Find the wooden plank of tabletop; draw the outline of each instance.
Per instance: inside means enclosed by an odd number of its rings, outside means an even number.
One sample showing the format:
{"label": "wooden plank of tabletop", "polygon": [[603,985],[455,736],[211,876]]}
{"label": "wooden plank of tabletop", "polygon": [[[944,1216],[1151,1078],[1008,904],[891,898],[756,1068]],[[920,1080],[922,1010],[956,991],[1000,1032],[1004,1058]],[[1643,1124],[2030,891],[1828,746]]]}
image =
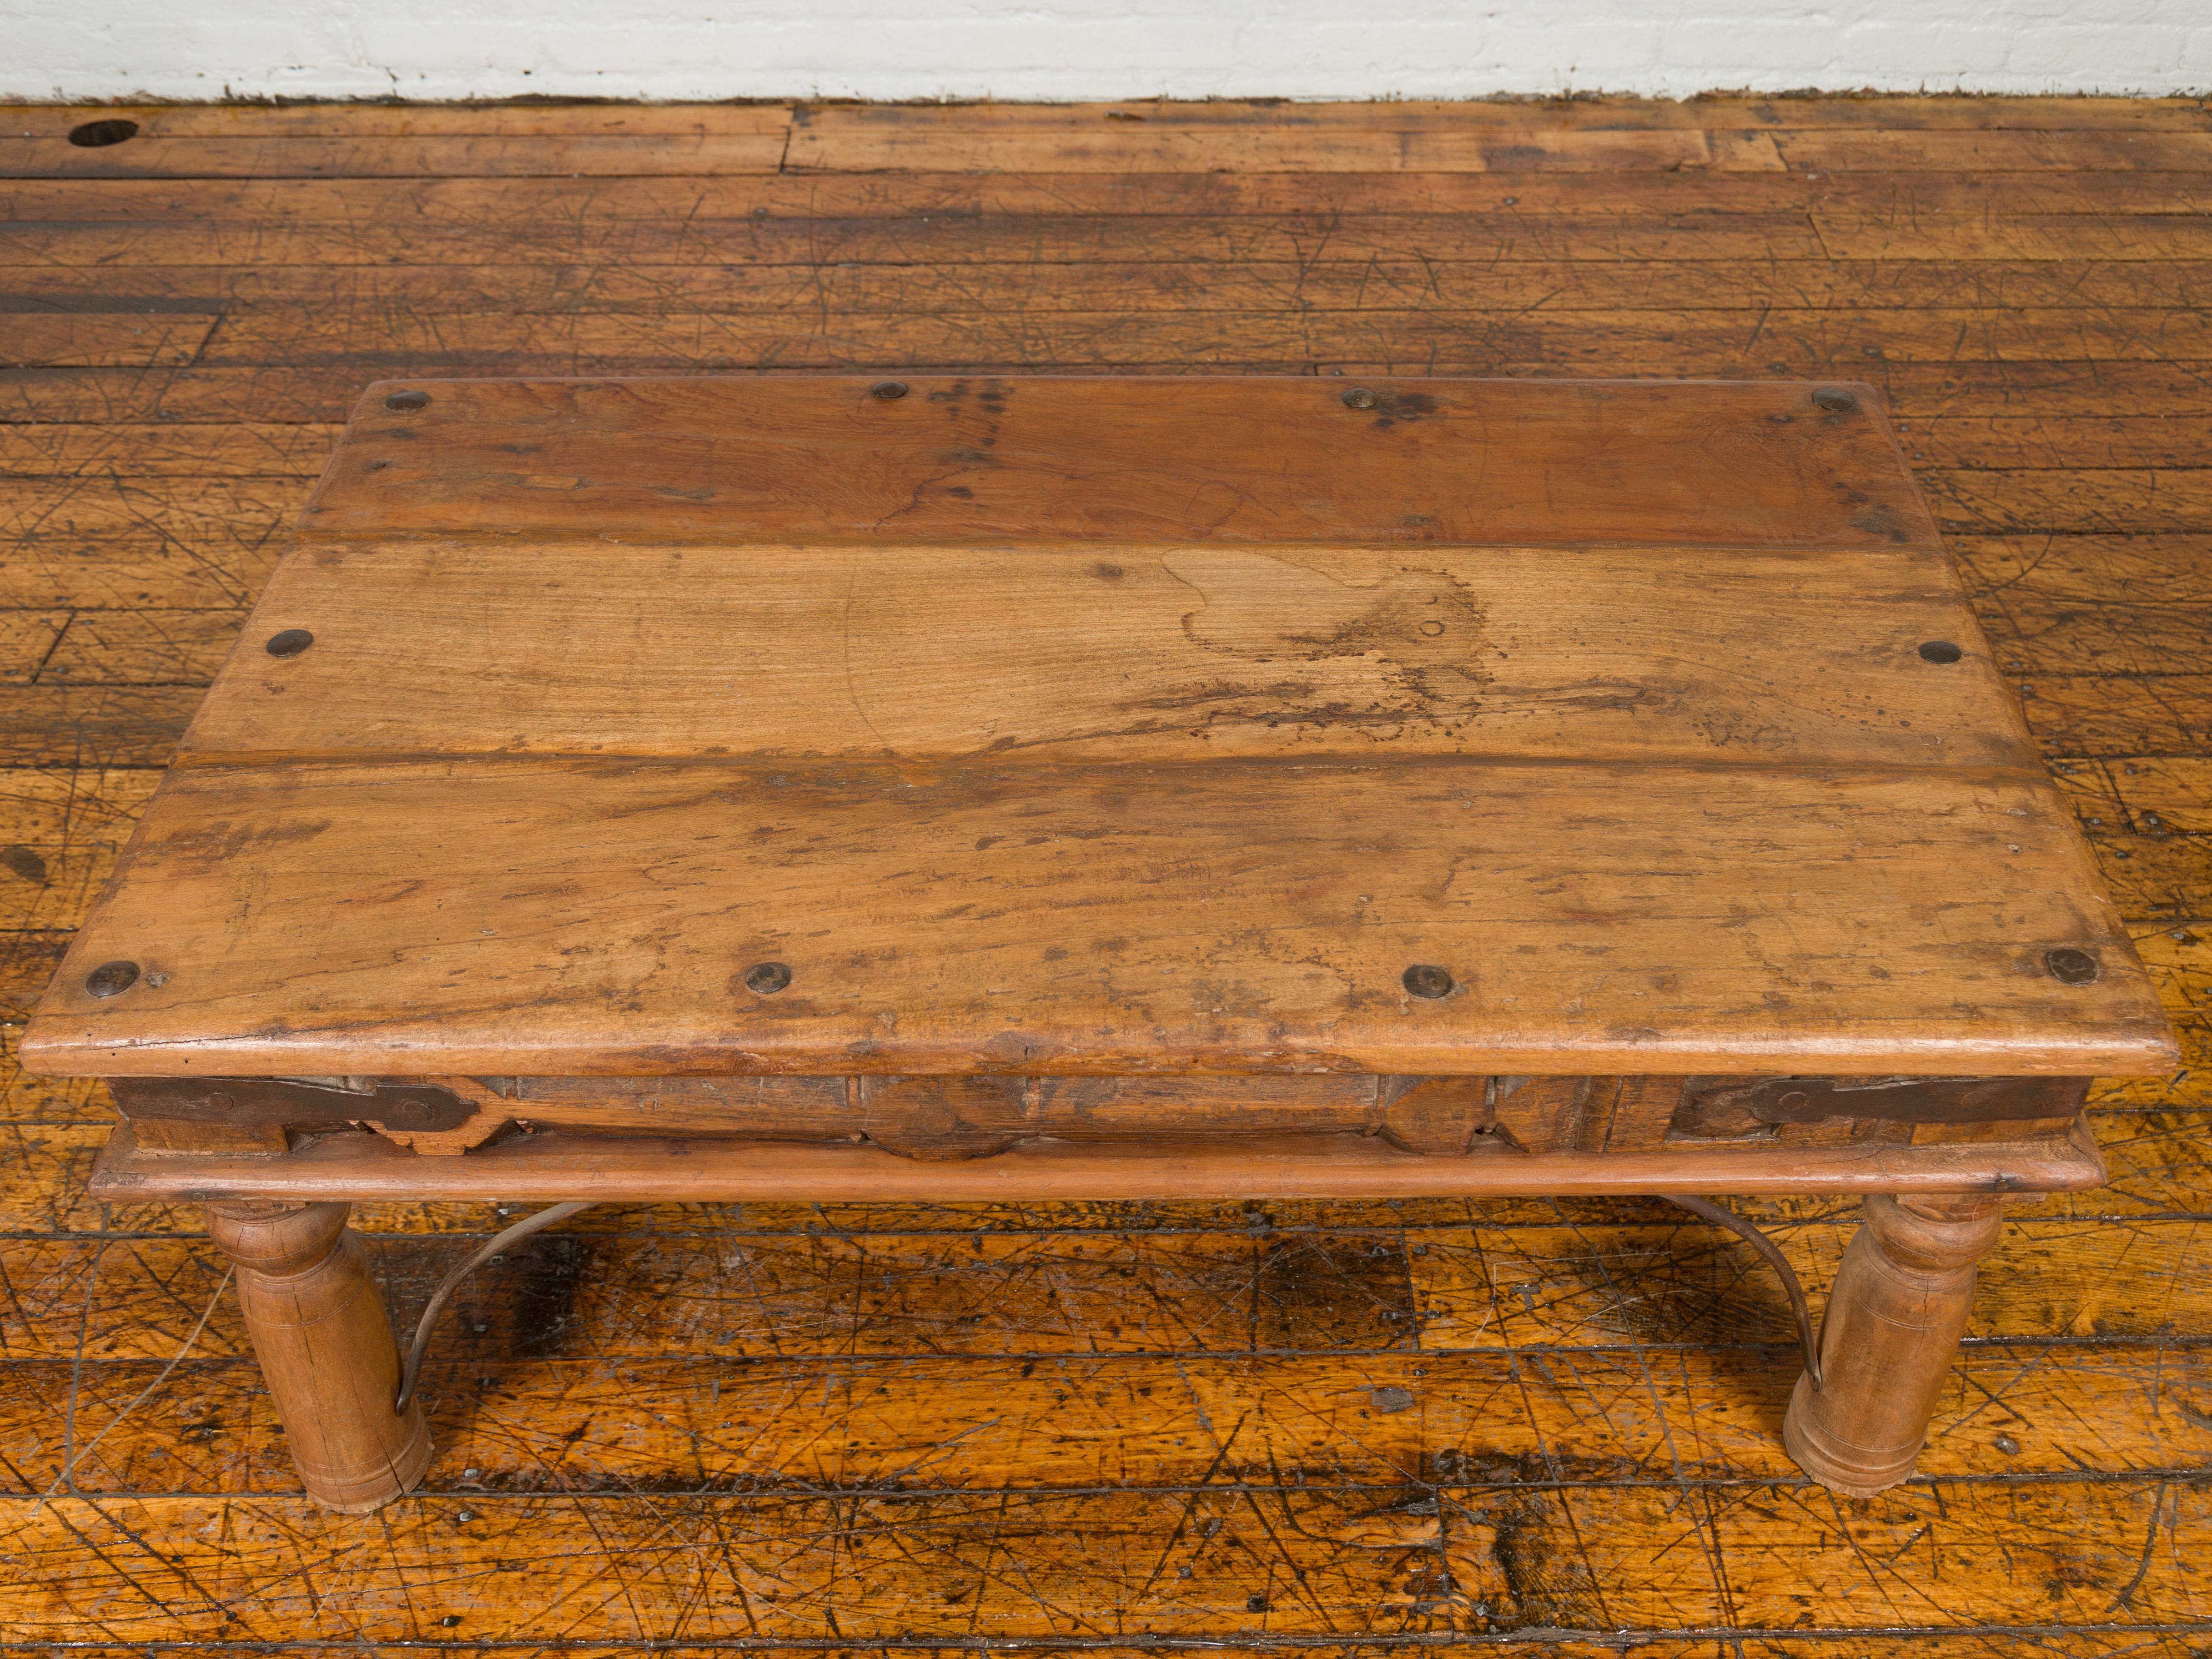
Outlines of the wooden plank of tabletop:
{"label": "wooden plank of tabletop", "polygon": [[[1658,550],[1607,544],[1563,551],[1505,545],[1421,550],[1211,544],[972,546],[563,542],[495,536],[307,545],[282,566],[191,738],[194,758],[279,752],[940,757],[1021,755],[1024,759],[1449,755],[2032,768],[2034,756],[1941,552]],[[42,681],[142,681],[188,660],[203,672],[237,626],[235,611],[82,614],[58,645],[41,643]],[[282,629],[307,629],[315,644],[297,658],[271,659],[262,642]],[[544,489],[618,526],[574,481]],[[1142,522],[1133,480],[1131,533],[1173,528],[1157,507]],[[1965,660],[1924,660],[1926,642],[1947,641]]]}
{"label": "wooden plank of tabletop", "polygon": [[[1176,766],[653,763],[516,759],[181,768],[155,802],[123,880],[88,925],[23,1054],[32,1066],[64,1073],[460,1073],[867,1070],[1361,1069],[1382,1073],[1713,1070],[2155,1073],[2172,1058],[2161,1016],[2066,810],[2040,774],[1394,761],[1224,762]],[[1398,987],[1407,964],[1433,962],[1467,977],[1461,994],[1417,1002]],[[102,1000],[84,993],[82,975],[111,958],[143,965],[130,994]],[[2058,984],[2043,958],[2060,946],[2094,953],[2102,976],[2082,987]],[[792,965],[793,989],[778,1000],[744,991],[738,976],[763,959]],[[1488,964],[1510,957],[1512,996],[1492,987]]]}
{"label": "wooden plank of tabletop", "polygon": [[997,378],[710,378],[380,383],[362,392],[343,451],[301,520],[317,535],[510,531],[562,537],[586,509],[601,533],[730,537],[735,507],[748,539],[1018,540],[1192,536],[1237,541],[1523,542],[1559,546],[1602,539],[1742,546],[1934,548],[1935,533],[1869,391],[1843,384],[1407,380],[1342,386],[1309,377],[1205,377],[1180,380],[1036,376]]}
{"label": "wooden plank of tabletop", "polygon": [[[977,702],[947,702],[951,726],[911,723],[927,702],[867,696],[869,729],[941,744],[955,732],[1008,735],[1007,710],[1025,708],[1030,743],[1119,745],[1163,720],[1139,689],[1188,698],[1187,740],[1209,752],[1372,738],[1387,726],[1413,746],[1528,753],[1583,742],[1607,753],[1637,730],[1668,751],[1699,752],[1741,725],[1716,714],[1730,696],[1752,696],[1763,750],[1869,759],[1914,752],[1937,738],[1963,753],[1997,739],[1960,727],[1957,680],[1987,673],[2197,672],[2209,600],[1982,584],[1972,605],[1990,644],[1983,650],[1939,555],[1874,568],[1880,580],[1848,592],[1867,562],[1835,555],[1685,556],[1645,550],[1559,560],[1515,548],[1428,558],[1364,554],[1346,560],[1283,548],[1219,553],[1139,546],[1103,591],[1092,559],[1047,552],[1008,567],[1004,552],[957,556],[971,571],[1020,572],[1024,605],[1042,608],[1049,594],[1106,611],[1067,633],[1050,629],[1011,653],[977,647],[958,672],[974,675]],[[659,742],[726,740],[732,713],[686,703],[683,665],[738,660],[754,597],[788,619],[818,619],[840,608],[793,572],[878,573],[902,556],[833,546],[811,550],[533,544],[526,553],[437,543],[349,552],[338,590],[303,564],[277,579],[264,616],[312,625],[321,648],[290,678],[295,687],[368,674],[379,694],[337,711],[258,702],[249,652],[240,685],[210,708],[199,740],[210,744],[355,748],[380,732],[389,746],[412,749],[445,706],[428,690],[411,690],[410,661],[475,688],[484,725],[441,730],[463,747],[623,751],[617,684],[635,682]],[[21,681],[86,685],[211,683],[275,555],[187,533],[99,546],[27,540],[0,578]],[[1357,648],[1282,644],[1316,677],[1284,709],[1277,737],[1249,720],[1263,652],[1230,659],[1192,645],[1188,662],[1118,663],[1112,680],[1071,687],[1052,675],[1110,647],[1158,646],[1201,600],[1186,582],[1193,572],[1285,592],[1301,583],[1369,618],[1377,631]],[[912,586],[892,578],[856,613],[861,635],[893,656],[926,639],[920,659],[950,673],[957,647],[988,623],[927,592],[902,616],[890,603]],[[1458,583],[1498,657],[1444,683],[1424,669],[1419,618],[1394,607],[1423,581]],[[763,743],[793,730],[777,711],[803,708],[823,672],[802,666],[745,697],[745,729]],[[1665,688],[1665,694],[1603,704],[1563,696],[1546,672],[1568,669]],[[447,652],[455,571],[477,580],[491,641]],[[597,666],[564,654],[600,637],[616,613],[651,655]],[[1972,666],[1931,680],[1911,647],[1935,638],[1960,643]],[[1829,639],[1818,607],[1872,601],[1883,618]],[[1674,623],[1643,644],[1629,607],[1638,599],[1675,605]],[[1808,699],[1789,664],[1797,648],[1841,683]],[[1776,605],[1746,580],[1754,573],[1796,581],[1794,597]],[[540,699],[508,708],[501,673],[544,690]],[[1565,630],[1549,593],[1581,596]],[[1860,696],[1876,697],[1885,717],[1864,720]],[[1742,682],[1763,672],[1766,704]],[[405,618],[416,655],[394,641]],[[1369,699],[1332,702],[1322,685]]]}

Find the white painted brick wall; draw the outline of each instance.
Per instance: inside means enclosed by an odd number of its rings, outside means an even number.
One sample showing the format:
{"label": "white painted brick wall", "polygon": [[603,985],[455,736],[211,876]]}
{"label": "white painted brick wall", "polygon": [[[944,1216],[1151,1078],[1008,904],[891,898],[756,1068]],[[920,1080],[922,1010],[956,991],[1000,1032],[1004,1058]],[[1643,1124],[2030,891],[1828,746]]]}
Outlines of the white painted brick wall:
{"label": "white painted brick wall", "polygon": [[2212,0],[1530,0],[1468,5],[1443,0],[0,0],[0,94],[36,97],[376,96],[441,99],[543,94],[678,99],[744,96],[981,97],[1020,100],[1231,95],[1451,97],[1583,90],[1679,95],[1724,88],[2170,93],[2212,89]]}

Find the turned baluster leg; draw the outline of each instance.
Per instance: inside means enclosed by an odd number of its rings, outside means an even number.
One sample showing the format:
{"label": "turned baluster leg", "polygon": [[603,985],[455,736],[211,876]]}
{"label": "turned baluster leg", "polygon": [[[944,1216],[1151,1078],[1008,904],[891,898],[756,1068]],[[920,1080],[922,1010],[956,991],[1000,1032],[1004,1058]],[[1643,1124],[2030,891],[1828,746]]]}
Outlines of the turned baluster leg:
{"label": "turned baluster leg", "polygon": [[1845,1249],[1819,1334],[1824,1385],[1815,1391],[1808,1376],[1801,1376],[1784,1420],[1784,1443],[1796,1462],[1820,1484],[1850,1496],[1870,1497],[1910,1477],[1966,1328],[1979,1261],[1996,1242],[2001,1230],[2001,1199],[1981,1194],[1872,1195],[1866,1200],[1863,1224]]}
{"label": "turned baluster leg", "polygon": [[355,1513],[369,1511],[411,1488],[427,1469],[431,1450],[427,1425],[417,1403],[394,1413],[400,1368],[394,1336],[362,1246],[346,1227],[347,1203],[233,1202],[209,1206],[210,1236],[234,1262],[246,1323],[301,1477],[310,1497],[330,1509]]}

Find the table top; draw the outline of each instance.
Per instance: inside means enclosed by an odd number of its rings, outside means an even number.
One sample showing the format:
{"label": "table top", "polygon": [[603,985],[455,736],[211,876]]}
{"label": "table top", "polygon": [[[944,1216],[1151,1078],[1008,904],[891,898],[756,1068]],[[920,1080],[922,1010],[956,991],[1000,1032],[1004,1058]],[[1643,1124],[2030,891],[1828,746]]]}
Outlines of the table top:
{"label": "table top", "polygon": [[62,1074],[388,1075],[736,1073],[2131,1073],[2171,1063],[2168,1028],[2066,807],[2049,782],[1869,387],[1796,383],[793,377],[384,383],[366,392],[285,556],[24,1041],[27,1064]]}

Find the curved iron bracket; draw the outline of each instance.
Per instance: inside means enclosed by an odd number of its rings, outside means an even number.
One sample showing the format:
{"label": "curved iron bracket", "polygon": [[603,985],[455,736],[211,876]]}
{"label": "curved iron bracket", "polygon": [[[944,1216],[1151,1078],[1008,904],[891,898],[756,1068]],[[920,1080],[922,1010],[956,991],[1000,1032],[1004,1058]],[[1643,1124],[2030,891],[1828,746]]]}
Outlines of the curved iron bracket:
{"label": "curved iron bracket", "polygon": [[418,1321],[405,1360],[393,1408],[395,1414],[404,1412],[414,1395],[419,1373],[433,1328],[454,1290],[471,1273],[511,1245],[556,1222],[592,1206],[595,1200],[557,1203],[518,1221],[491,1237],[441,1280]]}
{"label": "curved iron bracket", "polygon": [[1670,1202],[1705,1219],[1730,1230],[1750,1243],[1777,1273],[1790,1301],[1802,1349],[1805,1370],[1815,1392],[1822,1387],[1821,1358],[1807,1297],[1798,1277],[1778,1248],[1760,1229],[1736,1213],[1708,1200],[1662,1194]]}

